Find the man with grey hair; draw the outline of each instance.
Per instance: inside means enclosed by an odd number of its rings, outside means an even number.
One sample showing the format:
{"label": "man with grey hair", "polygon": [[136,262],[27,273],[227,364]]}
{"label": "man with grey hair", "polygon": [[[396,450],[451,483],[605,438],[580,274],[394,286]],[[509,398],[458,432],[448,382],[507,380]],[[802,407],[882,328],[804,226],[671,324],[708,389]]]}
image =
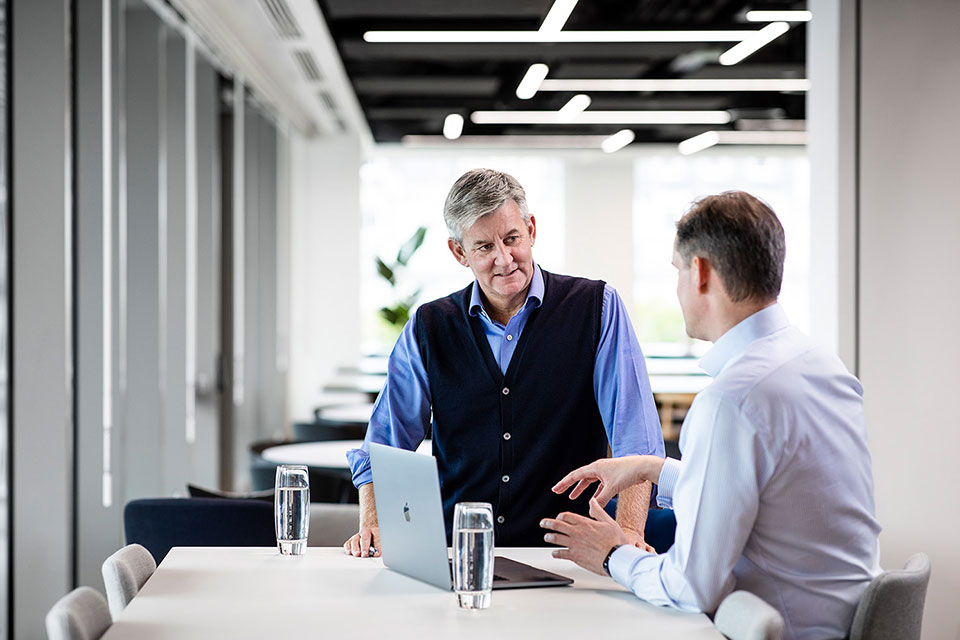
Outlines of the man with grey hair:
{"label": "man with grey hair", "polygon": [[[433,452],[437,459],[448,541],[456,502],[481,501],[493,504],[498,546],[542,546],[539,519],[556,514],[570,503],[550,491],[562,472],[606,454],[608,443],[614,456],[648,454],[663,456],[663,439],[642,355],[623,303],[615,291],[603,282],[558,275],[542,270],[532,258],[537,222],[528,210],[524,190],[511,175],[487,169],[467,171],[453,186],[443,206],[450,252],[461,265],[470,268],[476,280],[463,290],[421,306],[404,328],[389,360],[387,382],[375,405],[363,447],[347,453],[361,500],[360,531],[344,544],[345,551],[355,556],[379,555],[380,544],[368,451],[371,441],[414,450],[432,421]],[[621,492],[616,516],[631,542],[642,546],[651,489],[649,482]],[[586,514],[587,500],[580,500],[573,509]]]}
{"label": "man with grey hair", "polygon": [[[648,602],[688,611],[713,612],[732,590],[749,590],[781,613],[785,638],[822,639],[847,637],[859,601],[871,579],[878,574],[878,535],[870,457],[866,439],[861,384],[836,357],[791,326],[778,302],[785,254],[784,231],[768,205],[744,192],[727,192],[699,200],[678,222],[673,263],[678,273],[677,293],[688,335],[715,343],[700,362],[714,382],[698,394],[680,430],[682,461],[650,455],[598,461],[570,472],[553,490],[579,497],[593,481],[600,481],[587,518],[567,512],[543,522],[546,541],[564,547],[553,553],[600,574],[604,572]],[[657,482],[659,503],[676,510],[676,543],[665,553],[657,555],[635,548],[600,507],[613,495],[636,482]]]}

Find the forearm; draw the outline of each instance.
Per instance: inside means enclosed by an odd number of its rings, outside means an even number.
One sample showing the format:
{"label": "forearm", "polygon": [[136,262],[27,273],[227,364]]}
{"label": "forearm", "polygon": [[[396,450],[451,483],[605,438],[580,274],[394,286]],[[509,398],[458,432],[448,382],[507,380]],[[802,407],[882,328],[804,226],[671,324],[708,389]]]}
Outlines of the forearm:
{"label": "forearm", "polygon": [[378,523],[373,483],[368,483],[363,485],[359,488],[360,522],[360,527],[377,527]]}
{"label": "forearm", "polygon": [[648,512],[652,485],[649,481],[644,481],[622,490],[618,497],[616,519],[621,528],[635,531],[642,539]]}

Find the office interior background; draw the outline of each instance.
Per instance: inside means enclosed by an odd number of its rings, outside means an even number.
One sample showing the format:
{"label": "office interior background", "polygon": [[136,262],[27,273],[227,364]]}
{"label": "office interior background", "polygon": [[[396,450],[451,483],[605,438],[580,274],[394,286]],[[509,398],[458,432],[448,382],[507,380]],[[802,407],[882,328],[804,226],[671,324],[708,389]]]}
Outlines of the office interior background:
{"label": "office interior background", "polygon": [[[53,602],[75,585],[101,587],[100,564],[123,543],[122,506],[133,498],[184,495],[186,482],[222,489],[249,489],[248,448],[255,440],[287,438],[293,422],[308,419],[326,383],[364,355],[388,351],[397,331],[381,320],[377,310],[417,293],[421,303],[466,285],[470,275],[447,256],[441,204],[451,183],[467,168],[489,166],[512,172],[524,184],[539,227],[535,257],[547,269],[608,280],[624,297],[647,355],[699,355],[705,347],[684,338],[670,259],[673,223],[695,197],[737,187],[765,198],[783,219],[789,246],[782,301],[794,322],[835,351],[864,384],[884,568],[898,568],[914,551],[928,552],[933,566],[924,619],[924,638],[960,639],[960,553],[957,549],[960,411],[952,398],[958,379],[960,295],[953,273],[960,237],[957,120],[960,5],[952,0],[662,1],[580,3],[562,26],[541,26],[553,0],[462,2],[423,0],[0,0],[0,471],[0,637],[43,638],[42,618]],[[797,22],[743,62],[721,65],[725,41],[570,43],[557,33],[581,30],[756,30],[765,26],[745,19],[746,9],[809,10],[813,19]],[[364,33],[395,29],[525,30],[542,35],[525,43],[407,43],[366,41]],[[719,79],[782,79],[800,83],[757,92],[628,85],[618,90],[562,80]],[[422,225],[425,242],[391,287],[377,273],[375,257],[389,258]],[[699,120],[617,124],[597,114],[630,111],[699,112]],[[525,99],[518,86],[535,62],[548,65],[547,75]],[[606,154],[600,144],[622,128],[633,132],[632,143]],[[591,97],[584,112],[566,103],[579,93]]]}

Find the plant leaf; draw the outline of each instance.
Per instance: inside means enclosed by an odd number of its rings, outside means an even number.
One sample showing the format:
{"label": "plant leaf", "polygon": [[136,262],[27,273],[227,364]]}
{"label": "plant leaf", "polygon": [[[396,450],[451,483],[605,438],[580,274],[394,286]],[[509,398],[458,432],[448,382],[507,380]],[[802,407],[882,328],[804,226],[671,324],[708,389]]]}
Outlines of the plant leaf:
{"label": "plant leaf", "polygon": [[397,325],[398,315],[394,309],[386,307],[380,308],[380,314],[389,324],[393,325]]}
{"label": "plant leaf", "polygon": [[414,233],[401,247],[397,256],[397,263],[401,265],[406,266],[412,257],[420,247],[425,239],[425,235],[427,230],[425,226],[420,226]]}
{"label": "plant leaf", "polygon": [[396,286],[396,277],[394,271],[378,257],[375,258],[378,273],[392,285],[390,286]]}

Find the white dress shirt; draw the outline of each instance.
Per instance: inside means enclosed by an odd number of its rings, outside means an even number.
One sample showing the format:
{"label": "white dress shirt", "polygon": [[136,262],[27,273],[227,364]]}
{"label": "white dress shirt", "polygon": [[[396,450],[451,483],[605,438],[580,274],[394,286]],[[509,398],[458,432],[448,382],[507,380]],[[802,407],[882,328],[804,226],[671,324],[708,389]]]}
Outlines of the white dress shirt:
{"label": "white dress shirt", "polygon": [[785,638],[841,638],[847,636],[857,604],[869,581],[878,573],[878,525],[875,515],[871,461],[866,440],[861,385],[836,356],[819,347],[789,323],[781,307],[775,304],[745,319],[719,338],[700,364],[715,380],[697,396],[684,422],[679,442],[684,461],[668,459],[659,478],[659,504],[675,509],[677,524],[675,543],[665,554],[655,555],[624,545],[612,555],[609,566],[614,579],[651,603],[692,611],[713,612],[727,594],[736,589],[749,590],[776,608],[785,618]]}

